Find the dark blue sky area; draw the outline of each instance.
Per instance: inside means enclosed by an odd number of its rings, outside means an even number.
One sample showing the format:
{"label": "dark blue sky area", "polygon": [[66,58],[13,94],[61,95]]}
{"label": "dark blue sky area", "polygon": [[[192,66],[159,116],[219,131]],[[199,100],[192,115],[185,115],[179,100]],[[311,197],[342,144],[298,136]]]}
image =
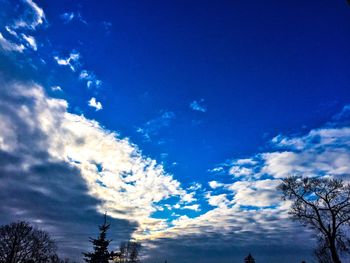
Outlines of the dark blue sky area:
{"label": "dark blue sky area", "polygon": [[[350,35],[350,10],[344,1],[334,1],[123,1],[75,2],[69,1],[49,2],[39,1],[50,20],[50,29],[44,32],[57,49],[64,50],[68,53],[72,50],[78,50],[84,59],[84,68],[91,68],[102,79],[104,84],[100,91],[100,99],[104,105],[104,114],[91,110],[85,115],[97,119],[108,128],[117,130],[140,145],[146,154],[155,157],[165,152],[167,163],[177,162],[174,173],[190,178],[205,176],[207,169],[226,159],[245,156],[254,153],[269,139],[277,134],[306,131],[326,121],[349,101]],[[175,115],[170,124],[159,129],[150,142],[145,142],[136,129],[167,111],[172,111]],[[88,96],[68,77],[60,80],[65,89],[69,89],[71,108],[84,104]],[[73,20],[69,25],[61,23],[59,14],[78,10],[87,24]],[[207,109],[206,113],[190,110],[189,105],[192,100],[202,100]],[[102,20],[112,24],[106,31]]]}

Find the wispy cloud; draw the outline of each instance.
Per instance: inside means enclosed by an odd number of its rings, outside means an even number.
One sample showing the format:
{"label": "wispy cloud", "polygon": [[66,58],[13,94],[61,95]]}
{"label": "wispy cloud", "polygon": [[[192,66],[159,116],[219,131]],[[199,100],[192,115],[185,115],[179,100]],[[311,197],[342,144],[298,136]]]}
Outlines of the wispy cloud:
{"label": "wispy cloud", "polygon": [[4,34],[0,33],[0,46],[4,51],[11,52],[18,52],[22,53],[24,51],[28,48],[30,48],[36,51],[37,49],[37,44],[36,40],[33,36],[28,34],[27,32],[35,31],[37,27],[45,23],[45,15],[43,10],[35,3],[31,0],[24,0],[19,4],[24,6],[24,13],[20,14],[15,20],[9,19],[8,23],[4,27]]}
{"label": "wispy cloud", "polygon": [[27,42],[30,47],[35,51],[37,50],[37,44],[35,38],[33,36],[22,34],[23,39]]}
{"label": "wispy cloud", "polygon": [[101,103],[102,102],[98,102],[95,97],[93,97],[88,101],[88,105],[91,107],[95,108],[96,111],[98,111],[102,109],[103,109],[103,107]]}
{"label": "wispy cloud", "polygon": [[187,190],[192,191],[196,191],[201,189],[202,188],[202,184],[197,182],[195,182],[191,184],[190,187],[187,188]]}
{"label": "wispy cloud", "polygon": [[187,205],[182,207],[181,209],[185,209],[189,210],[198,211],[196,212],[200,211],[200,206],[198,204],[194,204],[192,205]]}
{"label": "wispy cloud", "polygon": [[12,42],[8,40],[0,33],[0,44],[1,48],[5,51],[10,51],[23,52],[25,48],[23,44],[17,44]]}
{"label": "wispy cloud", "polygon": [[6,31],[11,35],[15,37],[19,36],[18,35],[17,32],[12,29],[11,28],[11,27],[7,25],[8,26],[5,26]]}
{"label": "wispy cloud", "polygon": [[152,137],[158,134],[161,129],[170,125],[170,122],[175,118],[175,114],[171,111],[164,111],[160,116],[155,118],[148,121],[142,126],[138,128],[137,127],[137,132],[141,134],[142,134],[146,141],[151,141]]}
{"label": "wispy cloud", "polygon": [[60,17],[63,21],[66,25],[67,24],[75,20],[80,22],[84,24],[87,24],[86,20],[83,18],[80,12],[65,12],[61,14]]}
{"label": "wispy cloud", "polygon": [[87,88],[91,89],[92,88],[100,88],[102,84],[102,81],[98,79],[97,78],[94,72],[86,70],[82,70],[79,76],[79,79],[87,81],[86,82],[86,84]]}
{"label": "wispy cloud", "polygon": [[15,21],[13,26],[11,26],[15,29],[17,29],[21,28],[34,30],[37,26],[42,25],[45,21],[45,15],[43,9],[42,9],[35,3],[31,0],[24,0],[23,2],[27,4],[29,8],[26,9],[25,12],[22,17]]}
{"label": "wispy cloud", "polygon": [[73,20],[75,16],[74,12],[66,12],[62,14],[61,13],[60,18],[65,22],[63,23],[68,23],[72,21]]}
{"label": "wispy cloud", "polygon": [[80,67],[80,61],[79,63],[80,55],[78,52],[74,51],[72,51],[67,58],[62,58],[58,56],[54,56],[54,58],[58,65],[64,66],[68,66],[74,73],[79,65]]}
{"label": "wispy cloud", "polygon": [[112,26],[112,23],[107,21],[103,21],[102,24],[102,25],[104,28],[106,33],[109,34]]}
{"label": "wispy cloud", "polygon": [[53,86],[52,85],[51,90],[55,92],[56,91],[62,91],[62,88],[59,86]]}
{"label": "wispy cloud", "polygon": [[204,104],[204,99],[199,99],[201,100],[195,100],[191,102],[189,106],[192,110],[196,111],[203,112],[203,113],[207,111],[207,109],[205,105]]}

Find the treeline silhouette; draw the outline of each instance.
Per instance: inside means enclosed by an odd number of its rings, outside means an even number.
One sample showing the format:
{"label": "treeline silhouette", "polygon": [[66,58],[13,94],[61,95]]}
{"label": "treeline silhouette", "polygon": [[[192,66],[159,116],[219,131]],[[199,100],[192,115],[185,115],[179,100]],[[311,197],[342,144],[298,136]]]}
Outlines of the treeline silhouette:
{"label": "treeline silhouette", "polygon": [[[0,263],[74,263],[68,259],[61,259],[57,253],[57,246],[55,242],[46,231],[38,229],[30,225],[28,222],[22,221],[6,225],[0,226]],[[97,238],[90,238],[89,241],[93,244],[92,252],[84,252],[84,261],[88,263],[136,263],[140,262],[139,254],[141,249],[141,244],[137,242],[133,241],[122,242],[116,251],[109,250],[109,246],[111,241],[107,239],[107,232],[111,226],[107,222],[105,214],[103,224],[99,226],[99,234]]]}
{"label": "treeline silhouette", "polygon": [[[349,236],[350,230],[350,184],[346,184],[342,180],[325,177],[302,178],[293,176],[283,179],[278,188],[283,195],[283,199],[291,201],[290,214],[292,218],[300,221],[303,225],[312,229],[317,236],[318,240],[317,246],[315,250],[315,256],[318,262],[323,263],[342,263],[340,257],[350,252],[350,240]],[[0,263],[70,263],[69,259],[61,259],[57,253],[57,247],[55,242],[48,233],[32,226],[27,222],[22,222],[13,223],[6,225],[0,226]],[[92,245],[91,252],[83,252],[84,260],[87,263],[140,263],[140,258],[141,244],[137,242],[133,241],[122,242],[117,250],[109,250],[111,240],[107,238],[107,233],[110,229],[110,225],[107,221],[107,216],[105,213],[103,224],[99,226],[99,235],[95,238],[90,238],[89,241]],[[250,254],[242,260],[245,263],[256,263],[254,257]]]}

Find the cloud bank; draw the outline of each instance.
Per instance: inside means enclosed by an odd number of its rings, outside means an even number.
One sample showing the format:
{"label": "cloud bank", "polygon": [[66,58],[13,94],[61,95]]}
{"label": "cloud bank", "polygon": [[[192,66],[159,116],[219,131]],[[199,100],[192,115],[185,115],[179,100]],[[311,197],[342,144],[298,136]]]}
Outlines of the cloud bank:
{"label": "cloud bank", "polygon": [[[129,227],[126,235],[133,235],[134,238],[155,232],[168,227],[166,220],[152,217],[152,213],[163,209],[158,203],[172,197],[178,199],[182,206],[189,205],[193,200],[185,189],[154,160],[143,156],[140,150],[127,139],[120,139],[116,133],[106,130],[95,121],[87,119],[83,116],[72,114],[67,111],[68,104],[65,100],[48,97],[42,87],[34,83],[9,82],[1,80],[0,115],[0,151],[2,156],[1,191],[3,200],[6,205],[1,209],[8,214],[6,218],[25,218],[52,228],[57,235],[66,235],[65,229],[55,229],[66,223],[74,236],[74,220],[81,220],[91,222],[89,218],[96,221],[97,216],[107,211],[110,217],[120,220]],[[58,215],[56,211],[64,215],[72,211],[71,218],[57,222]],[[20,185],[17,191],[20,195],[13,196],[14,186]],[[85,219],[75,215],[85,211]],[[51,205],[53,209],[49,209],[47,216],[43,211]]]}

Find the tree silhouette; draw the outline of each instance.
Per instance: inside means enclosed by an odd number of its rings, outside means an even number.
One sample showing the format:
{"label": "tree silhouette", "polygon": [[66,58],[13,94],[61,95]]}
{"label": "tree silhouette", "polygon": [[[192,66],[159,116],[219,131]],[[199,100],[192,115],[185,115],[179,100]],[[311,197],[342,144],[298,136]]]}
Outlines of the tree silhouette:
{"label": "tree silhouette", "polygon": [[120,263],[136,263],[140,261],[139,256],[139,255],[141,248],[141,244],[137,242],[131,241],[127,241],[129,242],[122,242],[119,248],[119,251],[113,253],[113,262]]}
{"label": "tree silhouette", "polygon": [[85,262],[92,263],[108,263],[112,256],[112,255],[113,254],[108,251],[108,247],[111,241],[106,239],[107,235],[107,232],[111,224],[107,224],[106,213],[104,216],[104,223],[98,227],[100,232],[99,235],[97,239],[90,238],[89,242],[90,241],[93,245],[94,252],[88,253],[83,253]]}
{"label": "tree silhouette", "polygon": [[136,263],[140,261],[139,258],[139,254],[141,247],[140,243],[136,242],[128,242],[128,248],[130,252],[129,253],[129,262],[132,263]]}
{"label": "tree silhouette", "polygon": [[330,254],[329,249],[328,250],[326,245],[325,247],[326,242],[323,241],[321,237],[318,242],[318,246],[315,250],[315,255],[319,263],[327,263],[332,262],[332,258]]}
{"label": "tree silhouette", "polygon": [[289,213],[296,219],[306,226],[309,226],[317,232],[319,240],[319,247],[316,252],[316,256],[326,258],[330,256],[333,263],[341,263],[339,253],[348,250],[349,240],[346,235],[350,232],[347,228],[350,222],[350,184],[344,184],[342,180],[325,178],[300,178],[292,176],[284,179],[278,188],[283,191],[285,201],[287,199],[293,202]]}
{"label": "tree silhouette", "polygon": [[244,263],[255,263],[255,260],[249,252],[249,255],[244,259]]}
{"label": "tree silhouette", "polygon": [[19,263],[30,262],[43,263],[50,262],[51,258],[56,256],[56,247],[54,241],[52,240],[47,232],[32,227],[29,223],[23,221],[21,222],[13,223],[6,225],[0,227],[0,263]]}

